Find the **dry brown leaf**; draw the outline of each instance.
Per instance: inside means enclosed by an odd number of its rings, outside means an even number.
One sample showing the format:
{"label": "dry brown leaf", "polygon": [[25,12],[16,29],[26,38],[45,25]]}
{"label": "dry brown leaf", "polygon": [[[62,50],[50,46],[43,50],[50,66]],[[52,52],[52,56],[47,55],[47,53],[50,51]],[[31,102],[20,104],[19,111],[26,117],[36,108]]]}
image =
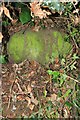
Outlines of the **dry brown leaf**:
{"label": "dry brown leaf", "polygon": [[38,100],[35,98],[31,98],[32,103],[35,103],[33,104],[38,105]]}
{"label": "dry brown leaf", "polygon": [[74,22],[76,26],[79,22],[80,24],[80,17],[75,17],[75,21]]}
{"label": "dry brown leaf", "polygon": [[3,36],[1,32],[0,33],[0,44],[2,41]]}
{"label": "dry brown leaf", "polygon": [[32,89],[30,85],[28,85],[27,88],[27,92],[30,93],[31,93]]}
{"label": "dry brown leaf", "polygon": [[27,75],[27,79],[28,78],[34,75],[34,73],[36,72],[32,71]]}
{"label": "dry brown leaf", "polygon": [[23,99],[22,95],[18,95],[20,96],[17,96],[17,99],[18,101],[22,101]]}
{"label": "dry brown leaf", "polygon": [[0,18],[3,12],[3,7],[0,7]]}
{"label": "dry brown leaf", "polygon": [[32,87],[34,87],[36,83],[36,81],[32,81],[31,86]]}
{"label": "dry brown leaf", "polygon": [[66,109],[68,107],[65,107],[63,111],[64,111],[64,117],[67,118],[69,117],[69,113],[67,112],[70,110]]}
{"label": "dry brown leaf", "polygon": [[32,93],[30,93],[31,101],[33,103],[36,105],[38,105],[38,100],[35,98],[34,97]]}
{"label": "dry brown leaf", "polygon": [[59,62],[59,58],[55,58],[55,64],[58,64]]}
{"label": "dry brown leaf", "polygon": [[27,106],[28,108],[31,103],[31,99],[28,97],[26,97],[25,100],[28,101],[28,102]]}
{"label": "dry brown leaf", "polygon": [[[34,2],[30,3],[31,8],[31,12],[35,14],[34,15],[39,17],[41,19],[46,18],[48,14],[49,16],[51,13],[41,9],[40,6],[41,2],[38,3],[37,0],[34,0]],[[33,18],[33,15],[32,16]]]}
{"label": "dry brown leaf", "polygon": [[47,97],[48,100],[52,101],[53,104],[57,99],[57,95],[54,93],[50,95],[52,96],[51,97]]}
{"label": "dry brown leaf", "polygon": [[34,109],[34,105],[32,104],[29,105],[30,110],[33,110]]}
{"label": "dry brown leaf", "polygon": [[9,10],[5,7],[3,7],[4,13],[12,22],[13,20],[10,15]]}
{"label": "dry brown leaf", "polygon": [[76,24],[80,23],[80,15],[78,18],[77,14],[72,20],[75,25],[78,25]]}
{"label": "dry brown leaf", "polygon": [[14,20],[10,22],[14,25],[17,23],[18,19],[14,19]]}

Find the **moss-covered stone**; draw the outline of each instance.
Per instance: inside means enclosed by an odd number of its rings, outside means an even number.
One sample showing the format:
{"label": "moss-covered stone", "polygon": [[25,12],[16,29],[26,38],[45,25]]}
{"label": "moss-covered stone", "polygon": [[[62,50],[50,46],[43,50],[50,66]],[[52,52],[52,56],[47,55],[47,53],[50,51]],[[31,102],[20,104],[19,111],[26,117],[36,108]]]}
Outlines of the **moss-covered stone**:
{"label": "moss-covered stone", "polygon": [[49,30],[48,29],[37,31],[39,32],[35,32],[29,29],[24,32],[24,33],[21,31],[17,33],[16,33],[12,36],[11,37],[7,47],[8,53],[10,57],[14,62],[18,63],[26,59],[33,60],[35,60],[42,64],[45,64],[49,62],[50,61],[50,57],[53,56],[53,59],[59,56],[59,55],[64,57],[68,54],[71,49],[71,47],[70,43],[64,41],[64,36],[65,36],[64,34],[59,32],[60,31],[52,30],[53,29]]}

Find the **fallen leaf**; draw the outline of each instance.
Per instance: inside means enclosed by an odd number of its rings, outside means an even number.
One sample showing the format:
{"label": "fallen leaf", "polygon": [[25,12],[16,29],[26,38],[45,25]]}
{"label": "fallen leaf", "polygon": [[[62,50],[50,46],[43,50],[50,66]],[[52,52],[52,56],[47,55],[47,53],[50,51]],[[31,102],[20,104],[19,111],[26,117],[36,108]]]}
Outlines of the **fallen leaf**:
{"label": "fallen leaf", "polygon": [[3,36],[1,32],[0,33],[0,44],[2,41]]}
{"label": "fallen leaf", "polygon": [[35,98],[31,98],[32,103],[35,103],[33,104],[38,105],[38,100]]}
{"label": "fallen leaf", "polygon": [[59,62],[59,58],[55,58],[55,64],[58,64]]}
{"label": "fallen leaf", "polygon": [[31,103],[31,99],[29,97],[25,97],[25,100],[28,101],[28,102],[27,106],[28,108]]}
{"label": "fallen leaf", "polygon": [[50,95],[52,96],[47,98],[49,99],[47,100],[50,100],[54,105],[54,103],[57,99],[57,95],[55,93]]}
{"label": "fallen leaf", "polygon": [[33,110],[34,109],[34,105],[32,104],[29,105],[30,110]]}
{"label": "fallen leaf", "polygon": [[64,108],[64,117],[66,118],[70,117],[68,116],[69,114],[66,108]]}
{"label": "fallen leaf", "polygon": [[10,15],[9,10],[5,7],[3,7],[4,13],[12,22],[13,20]]}
{"label": "fallen leaf", "polygon": [[80,24],[80,17],[75,17],[74,23],[76,26],[79,22]]}
{"label": "fallen leaf", "polygon": [[60,73],[64,73],[64,70],[62,69],[59,70]]}
{"label": "fallen leaf", "polygon": [[35,1],[31,3],[30,2],[31,10],[32,14],[31,12],[32,17],[33,17],[32,13],[34,13],[34,15],[39,17],[41,19],[46,18],[48,14],[49,16],[51,13],[41,9],[40,6],[42,1],[38,3],[38,1],[37,0],[33,0]]}
{"label": "fallen leaf", "polygon": [[0,18],[3,12],[3,7],[0,7]]}
{"label": "fallen leaf", "polygon": [[10,22],[14,25],[17,23],[18,19],[15,19]]}
{"label": "fallen leaf", "polygon": [[16,110],[16,106],[14,105],[13,104],[12,111],[15,111]]}
{"label": "fallen leaf", "polygon": [[34,97],[32,93],[30,93],[31,101],[33,103],[36,105],[38,105],[38,100],[35,98]]}
{"label": "fallen leaf", "polygon": [[36,83],[36,81],[32,81],[31,86],[32,87],[34,87]]}
{"label": "fallen leaf", "polygon": [[34,73],[36,72],[32,71],[28,74],[27,78],[28,78],[34,75]]}
{"label": "fallen leaf", "polygon": [[22,101],[24,99],[22,95],[18,95],[17,98],[18,101]]}
{"label": "fallen leaf", "polygon": [[27,92],[30,93],[31,93],[32,89],[30,85],[28,85],[27,88]]}

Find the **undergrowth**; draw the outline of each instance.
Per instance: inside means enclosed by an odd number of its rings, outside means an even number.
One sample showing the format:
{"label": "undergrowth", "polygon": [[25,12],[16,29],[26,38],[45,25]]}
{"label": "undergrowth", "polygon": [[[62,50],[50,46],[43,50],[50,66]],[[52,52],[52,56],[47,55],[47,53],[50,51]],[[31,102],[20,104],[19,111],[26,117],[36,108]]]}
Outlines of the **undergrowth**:
{"label": "undergrowth", "polygon": [[[79,43],[80,41],[80,31],[79,26],[75,25],[74,22],[75,15],[73,13],[73,8],[77,6],[77,5],[75,6],[70,3],[67,4],[63,5],[62,4],[61,10],[65,9],[62,15],[63,18],[64,16],[64,20],[67,16],[69,18],[67,28],[67,34],[65,38],[65,40],[73,44],[73,48],[69,55],[65,58],[58,58],[58,61],[60,62],[56,62],[56,67],[59,63],[59,67],[60,66],[58,70],[49,69],[46,71],[49,76],[49,80],[47,81],[51,84],[47,85],[50,87],[50,93],[52,88],[53,89],[57,91],[49,98],[47,97],[48,93],[48,92],[45,87],[43,93],[43,97],[46,101],[46,104],[44,105],[41,104],[39,100],[39,102],[38,111],[36,112],[32,111],[34,112],[29,116],[18,116],[17,120],[18,119],[20,119],[31,118],[37,120],[37,119],[40,120],[44,118],[70,118],[68,117],[74,118],[78,118],[80,115],[80,72],[78,69],[78,62],[80,59],[79,47],[80,47]],[[27,18],[24,19],[26,9],[25,11],[23,7],[25,5],[23,5],[16,3],[16,6],[19,7],[19,4],[21,8],[22,7],[22,11],[20,15],[18,17],[18,21],[22,23],[23,24],[27,22],[29,22],[34,26],[33,21],[35,20],[31,20],[32,19],[29,13],[31,12],[26,13]],[[6,57],[5,56],[7,55],[1,55],[0,58],[0,63],[7,63]],[[3,25],[6,26],[10,23],[8,21],[6,18],[6,21],[3,21]],[[54,8],[55,10],[55,7],[59,10],[57,4]],[[79,15],[79,13],[75,13],[77,14],[78,17]],[[52,7],[52,3],[51,6],[49,7]],[[53,60],[52,63],[53,65]]]}

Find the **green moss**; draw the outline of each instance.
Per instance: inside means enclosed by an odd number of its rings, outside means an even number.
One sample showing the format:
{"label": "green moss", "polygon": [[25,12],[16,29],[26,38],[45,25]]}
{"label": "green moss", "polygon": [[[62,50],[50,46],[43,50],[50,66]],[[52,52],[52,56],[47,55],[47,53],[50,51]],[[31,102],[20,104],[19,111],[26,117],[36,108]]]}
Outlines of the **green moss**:
{"label": "green moss", "polygon": [[50,57],[53,56],[53,58],[55,58],[59,56],[60,55],[64,57],[66,57],[66,56],[69,52],[71,48],[71,47],[70,43],[64,41],[64,34],[59,32],[60,31],[50,30],[48,31],[47,29],[38,31],[39,32],[34,32],[29,29],[27,30],[26,30],[24,34],[21,32],[15,33],[13,36],[12,35],[8,44],[8,53],[10,57],[14,62],[18,63],[24,60],[25,59],[35,60],[42,64],[45,64],[49,62],[50,61]]}
{"label": "green moss", "polygon": [[26,51],[26,53],[30,53],[26,55],[29,57],[27,58],[29,58],[37,60],[37,58],[38,58],[40,53],[42,52],[43,48],[44,47],[42,41],[41,43],[40,39],[37,34],[34,33],[36,32],[28,32],[27,30],[26,38],[27,48],[25,49]]}
{"label": "green moss", "polygon": [[8,44],[8,50],[9,54],[14,61],[17,62],[22,61],[23,57],[24,41],[24,34],[23,36],[22,32],[18,32],[20,33],[15,34],[11,37],[10,42]]}

